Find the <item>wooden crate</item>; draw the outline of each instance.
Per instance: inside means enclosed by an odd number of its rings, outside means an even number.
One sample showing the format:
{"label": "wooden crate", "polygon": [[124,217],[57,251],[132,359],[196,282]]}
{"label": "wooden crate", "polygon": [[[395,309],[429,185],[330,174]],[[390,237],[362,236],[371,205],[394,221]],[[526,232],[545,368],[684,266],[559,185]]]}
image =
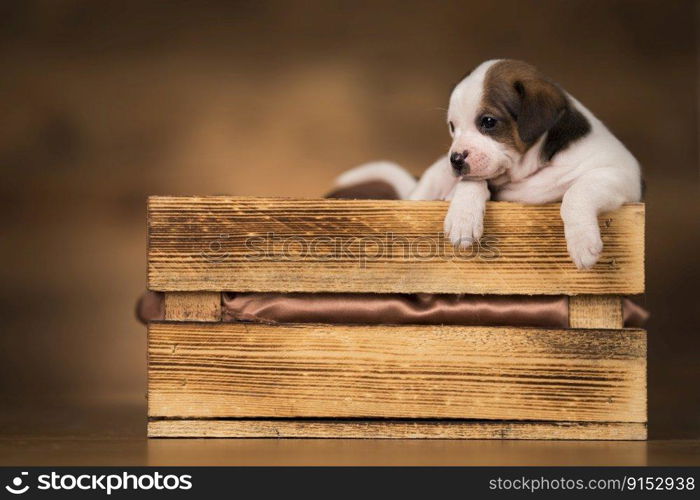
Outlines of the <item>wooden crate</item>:
{"label": "wooden crate", "polygon": [[[229,197],[153,197],[149,199],[148,288],[165,292],[165,321],[148,325],[148,436],[156,437],[518,438],[525,439],[646,439],[646,331],[622,328],[621,295],[644,291],[644,205],[634,203],[599,218],[605,251],[593,270],[578,271],[568,257],[558,205],[528,206],[504,202],[488,203],[482,247],[459,253],[440,232],[447,205],[443,202],[308,200]],[[222,291],[538,294],[569,294],[571,329],[492,327],[296,324],[271,325],[221,322]]]}

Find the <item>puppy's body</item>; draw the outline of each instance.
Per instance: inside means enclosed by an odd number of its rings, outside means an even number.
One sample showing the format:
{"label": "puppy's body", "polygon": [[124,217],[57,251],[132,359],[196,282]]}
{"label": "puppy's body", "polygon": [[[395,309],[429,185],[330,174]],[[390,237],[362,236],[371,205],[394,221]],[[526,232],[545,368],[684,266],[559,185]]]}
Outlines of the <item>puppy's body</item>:
{"label": "puppy's body", "polygon": [[[407,198],[414,200],[449,199],[451,203],[445,221],[445,231],[455,245],[469,246],[482,236],[485,202],[490,199],[537,204],[562,201],[561,211],[570,255],[578,268],[590,268],[598,259],[603,247],[597,221],[598,213],[618,208],[622,203],[638,201],[641,197],[641,177],[639,165],[633,156],[589,110],[526,63],[506,59],[484,62],[456,86],[450,98],[448,121],[453,140],[449,153],[439,159],[426,171]],[[370,165],[361,167],[364,178],[379,177],[392,182],[389,168],[384,163],[380,171]],[[406,191],[406,176],[401,176],[402,192]]]}

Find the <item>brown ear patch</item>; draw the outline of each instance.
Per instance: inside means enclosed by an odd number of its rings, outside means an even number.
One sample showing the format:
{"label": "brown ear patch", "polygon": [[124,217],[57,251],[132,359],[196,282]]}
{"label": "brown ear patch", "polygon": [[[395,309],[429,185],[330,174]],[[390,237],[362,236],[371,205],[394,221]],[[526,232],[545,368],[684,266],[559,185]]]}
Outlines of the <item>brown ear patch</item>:
{"label": "brown ear patch", "polygon": [[571,143],[590,132],[590,125],[584,116],[572,106],[571,102],[561,88],[544,77],[534,66],[520,61],[510,60],[503,60],[496,63],[487,70],[484,83],[483,113],[494,114],[504,124],[488,135],[523,154],[544,134],[548,133],[541,151],[542,160],[549,161],[559,151],[565,148]]}
{"label": "brown ear patch", "polygon": [[567,100],[563,92],[555,85],[541,78],[525,74],[514,80],[512,85],[518,95],[519,107],[516,120],[520,137],[527,144],[532,144],[546,132],[552,128],[567,107]]}

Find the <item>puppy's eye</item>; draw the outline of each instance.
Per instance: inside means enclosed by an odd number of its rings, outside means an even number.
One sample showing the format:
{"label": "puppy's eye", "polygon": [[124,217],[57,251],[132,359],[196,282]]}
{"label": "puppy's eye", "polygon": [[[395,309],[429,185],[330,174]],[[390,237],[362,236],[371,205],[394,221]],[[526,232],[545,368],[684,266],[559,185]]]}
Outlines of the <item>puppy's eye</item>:
{"label": "puppy's eye", "polygon": [[481,128],[486,130],[491,129],[495,127],[497,123],[497,119],[493,117],[489,116],[483,116],[480,121],[480,126]]}
{"label": "puppy's eye", "polygon": [[447,122],[449,123],[449,127],[450,133],[454,133],[455,127],[454,129],[454,125],[452,121]]}

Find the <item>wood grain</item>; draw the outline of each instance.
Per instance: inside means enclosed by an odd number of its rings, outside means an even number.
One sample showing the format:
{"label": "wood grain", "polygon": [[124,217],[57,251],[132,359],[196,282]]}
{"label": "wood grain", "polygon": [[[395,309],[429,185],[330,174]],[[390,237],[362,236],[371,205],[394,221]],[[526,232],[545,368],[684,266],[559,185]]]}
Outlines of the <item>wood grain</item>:
{"label": "wood grain", "polygon": [[149,327],[149,417],[205,418],[224,417],[444,418],[551,421],[646,422],[646,333],[641,330],[550,330],[530,328],[505,328],[426,326],[269,325],[230,323],[152,323]]}
{"label": "wood grain", "polygon": [[165,320],[174,321],[193,321],[212,322],[221,320],[221,293],[217,292],[166,292],[164,299],[164,306]]}
{"label": "wood grain", "polygon": [[581,295],[569,297],[569,320],[570,328],[609,328],[618,329],[623,327],[622,302],[620,296],[604,295],[597,296],[589,295]]}
{"label": "wood grain", "polygon": [[428,202],[353,200],[306,200],[232,197],[150,197],[149,202],[149,228],[148,283],[150,289],[162,291],[300,291],[411,293],[420,292],[504,294],[635,294],[644,291],[644,204],[630,204],[599,219],[605,248],[599,263],[590,271],[577,270],[568,256],[558,204],[531,206],[502,202],[488,203],[485,221],[485,235],[480,246],[461,251],[456,251],[442,233],[447,202]]}
{"label": "wood grain", "polygon": [[418,439],[535,439],[558,440],[644,440],[648,436],[645,423],[555,422],[488,421],[401,421],[385,420],[381,421],[335,420],[233,420],[153,420],[148,422],[148,437],[232,438],[323,438]]}

